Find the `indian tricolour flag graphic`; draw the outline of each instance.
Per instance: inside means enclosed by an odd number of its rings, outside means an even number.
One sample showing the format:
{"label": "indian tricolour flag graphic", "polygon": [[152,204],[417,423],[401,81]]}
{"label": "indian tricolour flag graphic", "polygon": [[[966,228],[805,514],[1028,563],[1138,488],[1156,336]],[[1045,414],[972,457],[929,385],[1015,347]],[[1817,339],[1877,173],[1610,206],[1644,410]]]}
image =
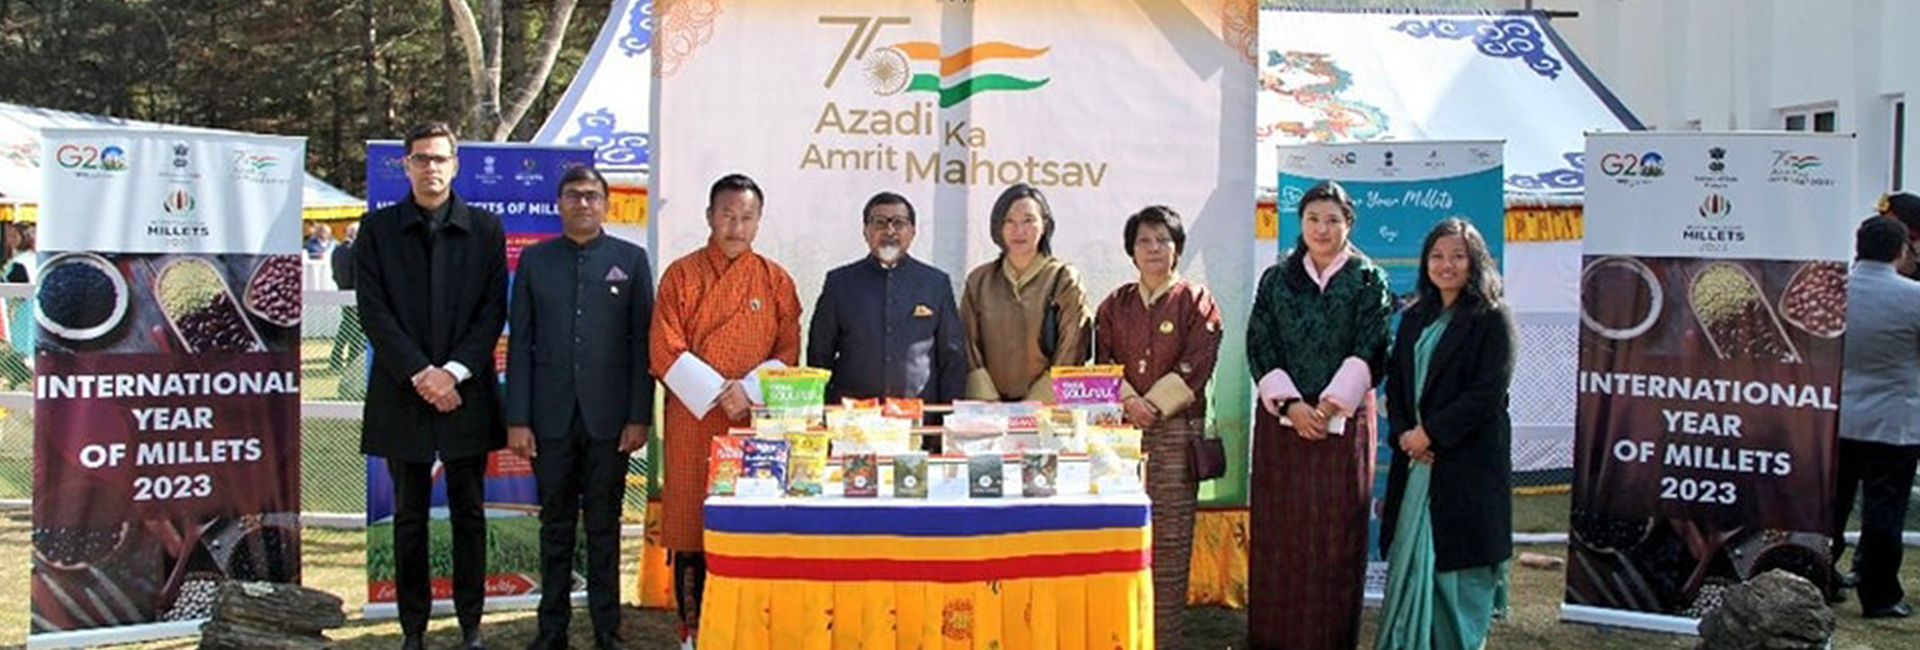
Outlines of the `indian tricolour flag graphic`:
{"label": "indian tricolour flag graphic", "polygon": [[[948,108],[964,102],[976,94],[991,91],[1029,91],[1047,85],[1049,77],[1032,78],[1003,72],[979,72],[977,64],[998,60],[1008,61],[1031,60],[1045,55],[1051,47],[1031,48],[1004,42],[981,43],[950,54],[944,54],[939,44],[925,41],[914,41],[895,44],[875,51],[862,60],[868,80],[875,93],[883,96],[906,92],[925,92],[938,94],[940,108]],[[937,64],[937,74],[931,70]]]}

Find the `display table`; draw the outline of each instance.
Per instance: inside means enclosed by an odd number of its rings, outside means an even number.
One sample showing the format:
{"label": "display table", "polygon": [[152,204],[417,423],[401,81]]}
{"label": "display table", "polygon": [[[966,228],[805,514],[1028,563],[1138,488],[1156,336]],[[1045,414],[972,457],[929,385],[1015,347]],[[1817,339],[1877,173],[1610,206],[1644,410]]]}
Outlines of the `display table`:
{"label": "display table", "polygon": [[1132,649],[1152,647],[1151,533],[1148,500],[1142,495],[1105,497],[1008,498],[953,501],[846,499],[756,499],[713,497],[705,502],[705,544],[709,572],[698,639],[702,650],[852,648]]}

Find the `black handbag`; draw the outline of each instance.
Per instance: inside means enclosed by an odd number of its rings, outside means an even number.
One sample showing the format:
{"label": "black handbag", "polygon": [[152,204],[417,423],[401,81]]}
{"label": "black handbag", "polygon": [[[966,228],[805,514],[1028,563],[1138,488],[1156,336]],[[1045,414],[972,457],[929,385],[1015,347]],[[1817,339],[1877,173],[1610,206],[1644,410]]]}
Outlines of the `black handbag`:
{"label": "black handbag", "polygon": [[1039,335],[1038,348],[1042,356],[1048,360],[1049,366],[1058,349],[1060,309],[1056,299],[1061,278],[1066,273],[1066,269],[1062,268],[1056,274],[1045,304]]}
{"label": "black handbag", "polygon": [[1223,477],[1227,469],[1227,456],[1222,439],[1203,432],[1188,438],[1190,460],[1189,469],[1195,484],[1206,481]]}

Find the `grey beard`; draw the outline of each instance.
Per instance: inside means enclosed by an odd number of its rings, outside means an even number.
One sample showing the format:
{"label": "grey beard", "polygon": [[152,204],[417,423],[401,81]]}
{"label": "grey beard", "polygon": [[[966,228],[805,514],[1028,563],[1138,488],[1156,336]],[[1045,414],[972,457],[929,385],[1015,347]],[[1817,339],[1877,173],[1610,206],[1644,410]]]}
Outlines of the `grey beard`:
{"label": "grey beard", "polygon": [[886,264],[893,264],[898,262],[902,256],[903,250],[897,245],[887,244],[881,246],[875,250],[875,255],[877,259]]}

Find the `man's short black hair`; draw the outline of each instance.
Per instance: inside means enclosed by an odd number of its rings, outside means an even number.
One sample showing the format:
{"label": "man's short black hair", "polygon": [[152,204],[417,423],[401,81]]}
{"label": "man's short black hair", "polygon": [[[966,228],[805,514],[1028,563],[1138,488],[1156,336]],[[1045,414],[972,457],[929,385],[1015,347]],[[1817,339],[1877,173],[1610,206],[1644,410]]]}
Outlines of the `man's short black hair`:
{"label": "man's short black hair", "polygon": [[764,207],[765,203],[764,194],[760,187],[752,178],[740,173],[732,173],[722,177],[713,183],[710,189],[708,206],[712,208],[717,202],[718,196],[725,192],[734,191],[742,191],[751,192],[759,203]]}
{"label": "man's short black hair", "polygon": [[1856,232],[1856,255],[1860,260],[1891,263],[1897,259],[1902,248],[1908,244],[1908,227],[1896,218],[1876,215],[1863,221]]}
{"label": "man's short black hair", "polygon": [[416,141],[437,137],[445,137],[449,142],[450,148],[457,153],[458,145],[458,139],[452,127],[448,123],[435,121],[419,125],[409,132],[404,141],[403,148],[407,154],[413,153],[412,146]]}
{"label": "man's short black hair", "polygon": [[910,224],[917,224],[917,216],[915,208],[907,198],[902,195],[888,191],[883,191],[872,196],[866,203],[862,211],[863,224],[871,223],[871,211],[876,207],[884,205],[902,205],[906,207],[907,213],[907,219]]}
{"label": "man's short black hair", "polygon": [[592,167],[584,165],[572,166],[564,172],[558,183],[556,190],[556,197],[564,192],[566,186],[577,182],[588,180],[596,181],[600,186],[603,195],[610,195],[610,188],[608,182],[602,173]]}

